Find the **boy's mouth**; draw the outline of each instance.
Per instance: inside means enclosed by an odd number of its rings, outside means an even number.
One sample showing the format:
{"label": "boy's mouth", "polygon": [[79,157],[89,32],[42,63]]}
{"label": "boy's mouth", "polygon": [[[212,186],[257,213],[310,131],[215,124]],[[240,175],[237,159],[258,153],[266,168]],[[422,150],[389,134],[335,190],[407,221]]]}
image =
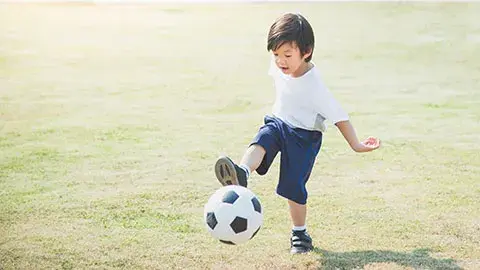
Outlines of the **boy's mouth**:
{"label": "boy's mouth", "polygon": [[286,72],[288,69],[288,67],[280,67],[280,69],[284,72]]}

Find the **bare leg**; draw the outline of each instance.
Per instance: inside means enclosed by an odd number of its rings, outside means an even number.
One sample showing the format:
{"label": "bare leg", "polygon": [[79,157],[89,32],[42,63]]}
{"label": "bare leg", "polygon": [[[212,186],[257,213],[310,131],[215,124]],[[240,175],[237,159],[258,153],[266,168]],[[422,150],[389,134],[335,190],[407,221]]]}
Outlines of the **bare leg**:
{"label": "bare leg", "polygon": [[306,203],[305,205],[299,204],[293,201],[289,200],[288,199],[288,203],[289,205],[291,218],[294,226],[304,226],[306,221],[306,209],[307,211]]}
{"label": "bare leg", "polygon": [[266,153],[265,149],[261,146],[257,144],[254,144],[249,147],[246,151],[242,159],[240,164],[243,165],[247,166],[250,170],[250,172],[254,172],[260,165]]}
{"label": "bare leg", "polygon": [[305,231],[299,228],[292,228],[291,247],[291,253],[293,254],[309,252],[313,249],[312,240],[310,236],[306,231],[305,225],[306,219],[306,213],[307,209],[306,204],[302,205],[290,200],[288,200],[290,210],[290,214],[292,219],[293,225],[296,227],[305,227]]}

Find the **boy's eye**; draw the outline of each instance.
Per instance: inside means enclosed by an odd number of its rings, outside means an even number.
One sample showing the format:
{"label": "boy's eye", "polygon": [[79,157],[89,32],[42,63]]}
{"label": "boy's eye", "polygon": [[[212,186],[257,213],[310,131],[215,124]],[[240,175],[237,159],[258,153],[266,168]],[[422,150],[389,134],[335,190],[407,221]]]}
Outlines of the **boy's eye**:
{"label": "boy's eye", "polygon": [[290,55],[285,55],[286,58],[290,58],[292,56]]}
{"label": "boy's eye", "polygon": [[274,56],[277,57],[278,55],[278,53],[274,53]]}

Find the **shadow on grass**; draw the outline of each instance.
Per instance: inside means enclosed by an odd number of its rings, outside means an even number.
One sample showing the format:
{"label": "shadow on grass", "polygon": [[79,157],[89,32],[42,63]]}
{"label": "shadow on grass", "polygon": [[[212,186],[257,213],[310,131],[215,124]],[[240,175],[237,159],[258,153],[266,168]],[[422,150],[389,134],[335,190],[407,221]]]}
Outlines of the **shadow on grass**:
{"label": "shadow on grass", "polygon": [[416,249],[410,253],[406,253],[391,251],[380,250],[344,252],[333,252],[315,248],[314,252],[321,255],[320,262],[321,264],[320,269],[362,269],[367,265],[377,263],[395,263],[402,266],[417,269],[440,269],[444,270],[451,269],[459,270],[461,269],[453,259],[440,259],[434,258],[429,255],[430,249]]}

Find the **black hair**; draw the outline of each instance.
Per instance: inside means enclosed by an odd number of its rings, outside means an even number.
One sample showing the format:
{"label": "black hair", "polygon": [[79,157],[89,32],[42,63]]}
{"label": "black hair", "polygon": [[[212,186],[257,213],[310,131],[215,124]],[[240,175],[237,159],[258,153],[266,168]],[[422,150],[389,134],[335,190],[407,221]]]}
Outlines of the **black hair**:
{"label": "black hair", "polygon": [[287,13],[277,19],[271,26],[268,34],[267,49],[268,51],[277,49],[287,42],[292,43],[294,42],[298,47],[302,56],[311,51],[311,55],[304,60],[308,63],[312,58],[314,46],[314,35],[313,30],[310,24],[303,16],[299,14]]}

